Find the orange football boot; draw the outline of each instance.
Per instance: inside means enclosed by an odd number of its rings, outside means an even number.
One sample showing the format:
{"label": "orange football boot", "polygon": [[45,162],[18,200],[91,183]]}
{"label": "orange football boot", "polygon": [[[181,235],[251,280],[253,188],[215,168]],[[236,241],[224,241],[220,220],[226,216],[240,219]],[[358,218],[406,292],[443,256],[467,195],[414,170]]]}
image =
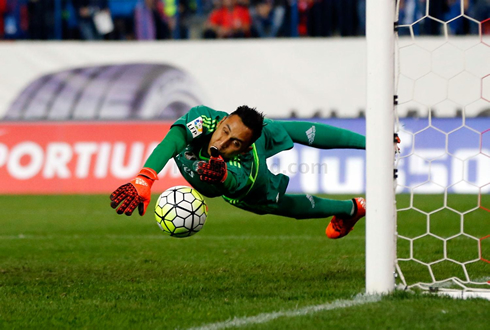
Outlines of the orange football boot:
{"label": "orange football boot", "polygon": [[357,221],[365,216],[366,212],[366,203],[364,198],[360,197],[352,199],[354,206],[354,212],[352,216],[347,218],[342,218],[334,215],[326,229],[326,234],[329,238],[334,239],[342,238],[348,234],[353,228]]}

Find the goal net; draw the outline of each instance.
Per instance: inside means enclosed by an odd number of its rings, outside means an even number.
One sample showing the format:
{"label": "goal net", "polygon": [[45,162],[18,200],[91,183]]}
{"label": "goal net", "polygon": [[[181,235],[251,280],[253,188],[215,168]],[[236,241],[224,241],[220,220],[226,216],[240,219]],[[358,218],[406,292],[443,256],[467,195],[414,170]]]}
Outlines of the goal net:
{"label": "goal net", "polygon": [[395,184],[396,196],[396,235],[395,285],[400,288],[416,288],[459,296],[481,295],[490,297],[490,13],[490,3],[486,1],[397,0],[395,11],[395,91],[396,99],[394,116],[395,130],[401,138],[400,151],[394,159],[398,177]]}

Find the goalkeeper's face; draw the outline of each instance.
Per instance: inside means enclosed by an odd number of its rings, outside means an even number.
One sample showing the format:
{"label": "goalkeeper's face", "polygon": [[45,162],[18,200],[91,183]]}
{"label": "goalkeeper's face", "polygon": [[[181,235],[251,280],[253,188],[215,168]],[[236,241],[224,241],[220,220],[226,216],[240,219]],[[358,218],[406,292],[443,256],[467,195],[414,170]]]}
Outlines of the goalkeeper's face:
{"label": "goalkeeper's face", "polygon": [[210,155],[210,148],[214,146],[219,150],[224,159],[230,159],[240,154],[247,152],[251,150],[252,130],[244,124],[238,115],[231,115],[222,119],[218,124],[216,129],[211,138],[208,148],[208,152]]}

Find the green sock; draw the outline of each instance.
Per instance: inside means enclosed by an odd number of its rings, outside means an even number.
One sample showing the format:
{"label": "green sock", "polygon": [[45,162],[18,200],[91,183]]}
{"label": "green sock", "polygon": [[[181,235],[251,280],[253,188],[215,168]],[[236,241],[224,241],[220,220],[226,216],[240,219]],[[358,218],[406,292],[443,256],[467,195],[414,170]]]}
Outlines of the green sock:
{"label": "green sock", "polygon": [[286,130],[294,142],[322,149],[347,148],[352,149],[365,149],[366,145],[365,136],[348,130],[324,124],[311,122],[291,121],[278,121]]}
{"label": "green sock", "polygon": [[352,200],[345,200],[343,201],[317,197],[315,196],[302,194],[298,195],[285,194],[279,201],[279,211],[275,214],[299,219],[324,218],[335,215],[342,216],[349,216],[352,214],[353,206]]}

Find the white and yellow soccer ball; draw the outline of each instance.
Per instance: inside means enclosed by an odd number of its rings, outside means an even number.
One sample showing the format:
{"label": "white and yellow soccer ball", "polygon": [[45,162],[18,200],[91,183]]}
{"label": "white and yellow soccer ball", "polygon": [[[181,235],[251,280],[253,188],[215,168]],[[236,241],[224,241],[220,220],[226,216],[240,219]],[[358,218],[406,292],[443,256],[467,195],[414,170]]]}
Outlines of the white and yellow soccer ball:
{"label": "white and yellow soccer ball", "polygon": [[155,206],[155,218],[160,228],[166,233],[174,237],[186,237],[194,235],[202,229],[206,220],[208,212],[208,207],[202,195],[196,190],[190,187],[184,186],[175,186],[164,191],[159,197]]}

